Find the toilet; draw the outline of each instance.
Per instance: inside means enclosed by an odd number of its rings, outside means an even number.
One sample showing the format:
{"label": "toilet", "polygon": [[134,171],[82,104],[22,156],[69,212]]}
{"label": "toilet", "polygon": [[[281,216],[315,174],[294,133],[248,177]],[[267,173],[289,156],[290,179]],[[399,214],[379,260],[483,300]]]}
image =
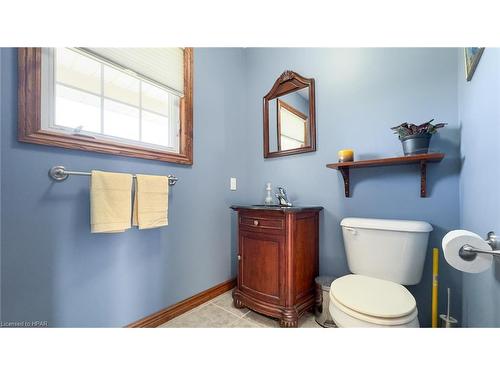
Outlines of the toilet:
{"label": "toilet", "polygon": [[429,223],[420,221],[355,218],[343,218],[341,225],[348,264],[351,274],[338,278],[331,283],[329,311],[337,327],[355,327],[406,328],[419,327],[418,314],[415,298],[403,285],[415,285],[421,281],[427,249],[429,234],[433,229]]}

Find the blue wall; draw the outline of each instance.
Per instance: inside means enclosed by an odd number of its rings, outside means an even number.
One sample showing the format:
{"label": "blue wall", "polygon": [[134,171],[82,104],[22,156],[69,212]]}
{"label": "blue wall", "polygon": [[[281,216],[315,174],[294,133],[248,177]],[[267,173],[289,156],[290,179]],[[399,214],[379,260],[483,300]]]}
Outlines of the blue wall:
{"label": "blue wall", "polygon": [[[247,117],[248,143],[252,145],[249,168],[253,176],[249,190],[256,201],[264,198],[265,182],[286,186],[293,203],[321,205],[325,207],[321,222],[320,271],[325,274],[342,275],[348,272],[339,223],[342,218],[350,216],[426,220],[435,227],[429,245],[427,260],[421,285],[409,288],[417,298],[421,325],[430,325],[431,273],[431,247],[440,246],[442,235],[458,226],[459,132],[457,118],[457,98],[456,49],[246,49],[248,92]],[[279,75],[288,68],[306,77],[312,77],[316,79],[317,152],[287,157],[264,160],[262,156],[262,124],[261,101]],[[389,128],[404,121],[421,122],[432,118],[449,123],[448,127],[432,140],[431,148],[445,152],[447,157],[442,163],[428,167],[428,185],[430,197],[423,199],[419,197],[420,180],[417,166],[387,167],[352,171],[352,198],[344,199],[342,178],[339,173],[324,166],[328,163],[335,162],[337,151],[343,148],[353,148],[358,158],[402,155],[401,144]],[[446,265],[442,258],[441,293],[448,285],[456,292],[452,312],[460,317],[461,303],[460,298],[461,274]]]}
{"label": "blue wall", "polygon": [[[490,230],[500,233],[500,200],[499,196],[500,176],[499,170],[500,160],[499,144],[500,134],[500,50],[495,48],[486,48],[471,82],[466,82],[464,74],[464,59],[462,50],[458,52],[459,118],[461,126],[461,143],[462,169],[460,179],[460,219],[461,227],[483,236]],[[466,327],[500,327],[500,266],[498,259],[489,270],[479,274],[463,274],[463,322]]]}
{"label": "blue wall", "polygon": [[[2,213],[2,283],[2,319],[6,321],[33,320],[48,320],[50,326],[122,326],[236,276],[232,241],[230,204],[245,194],[243,176],[237,192],[229,192],[229,176],[241,177],[244,159],[237,156],[244,143],[244,137],[237,125],[243,121],[244,97],[238,94],[243,80],[244,57],[242,49],[195,49],[194,109],[194,166],[186,167],[152,161],[19,143],[16,139],[17,119],[17,50],[2,48],[2,131],[1,135]],[[134,229],[122,234],[90,234],[88,178],[72,177],[63,183],[53,183],[46,174],[52,165],[63,165],[74,170],[102,170],[159,174],[173,173],[181,179],[171,190],[169,227],[140,231]]]}

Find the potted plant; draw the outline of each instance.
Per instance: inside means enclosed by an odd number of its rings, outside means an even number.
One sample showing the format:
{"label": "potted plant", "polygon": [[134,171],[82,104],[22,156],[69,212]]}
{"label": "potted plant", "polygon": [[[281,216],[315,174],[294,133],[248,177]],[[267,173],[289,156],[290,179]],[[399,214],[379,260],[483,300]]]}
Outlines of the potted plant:
{"label": "potted plant", "polygon": [[447,124],[445,123],[432,124],[433,119],[419,125],[412,124],[406,122],[391,128],[396,135],[397,133],[402,143],[404,154],[407,155],[421,154],[428,153],[429,145],[432,134],[436,133],[438,128],[442,128]]}

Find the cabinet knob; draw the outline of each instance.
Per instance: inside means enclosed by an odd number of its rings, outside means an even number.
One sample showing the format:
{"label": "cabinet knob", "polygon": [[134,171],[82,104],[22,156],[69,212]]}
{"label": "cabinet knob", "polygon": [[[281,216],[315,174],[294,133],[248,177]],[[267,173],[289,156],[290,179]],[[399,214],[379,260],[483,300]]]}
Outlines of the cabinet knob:
{"label": "cabinet knob", "polygon": [[259,221],[258,220],[254,220],[253,222],[254,226],[258,226],[259,225]]}
{"label": "cabinet knob", "polygon": [[241,256],[239,254],[237,257],[238,260],[241,260]]}

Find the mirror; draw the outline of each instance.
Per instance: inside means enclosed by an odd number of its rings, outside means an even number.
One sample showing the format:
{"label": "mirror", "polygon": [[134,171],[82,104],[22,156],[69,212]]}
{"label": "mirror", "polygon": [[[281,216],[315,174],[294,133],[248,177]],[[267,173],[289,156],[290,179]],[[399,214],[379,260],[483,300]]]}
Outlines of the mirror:
{"label": "mirror", "polygon": [[315,110],[314,95],[314,79],[307,79],[292,71],[285,71],[277,80],[270,91],[264,98],[264,158],[281,156],[314,151],[316,150]]}

